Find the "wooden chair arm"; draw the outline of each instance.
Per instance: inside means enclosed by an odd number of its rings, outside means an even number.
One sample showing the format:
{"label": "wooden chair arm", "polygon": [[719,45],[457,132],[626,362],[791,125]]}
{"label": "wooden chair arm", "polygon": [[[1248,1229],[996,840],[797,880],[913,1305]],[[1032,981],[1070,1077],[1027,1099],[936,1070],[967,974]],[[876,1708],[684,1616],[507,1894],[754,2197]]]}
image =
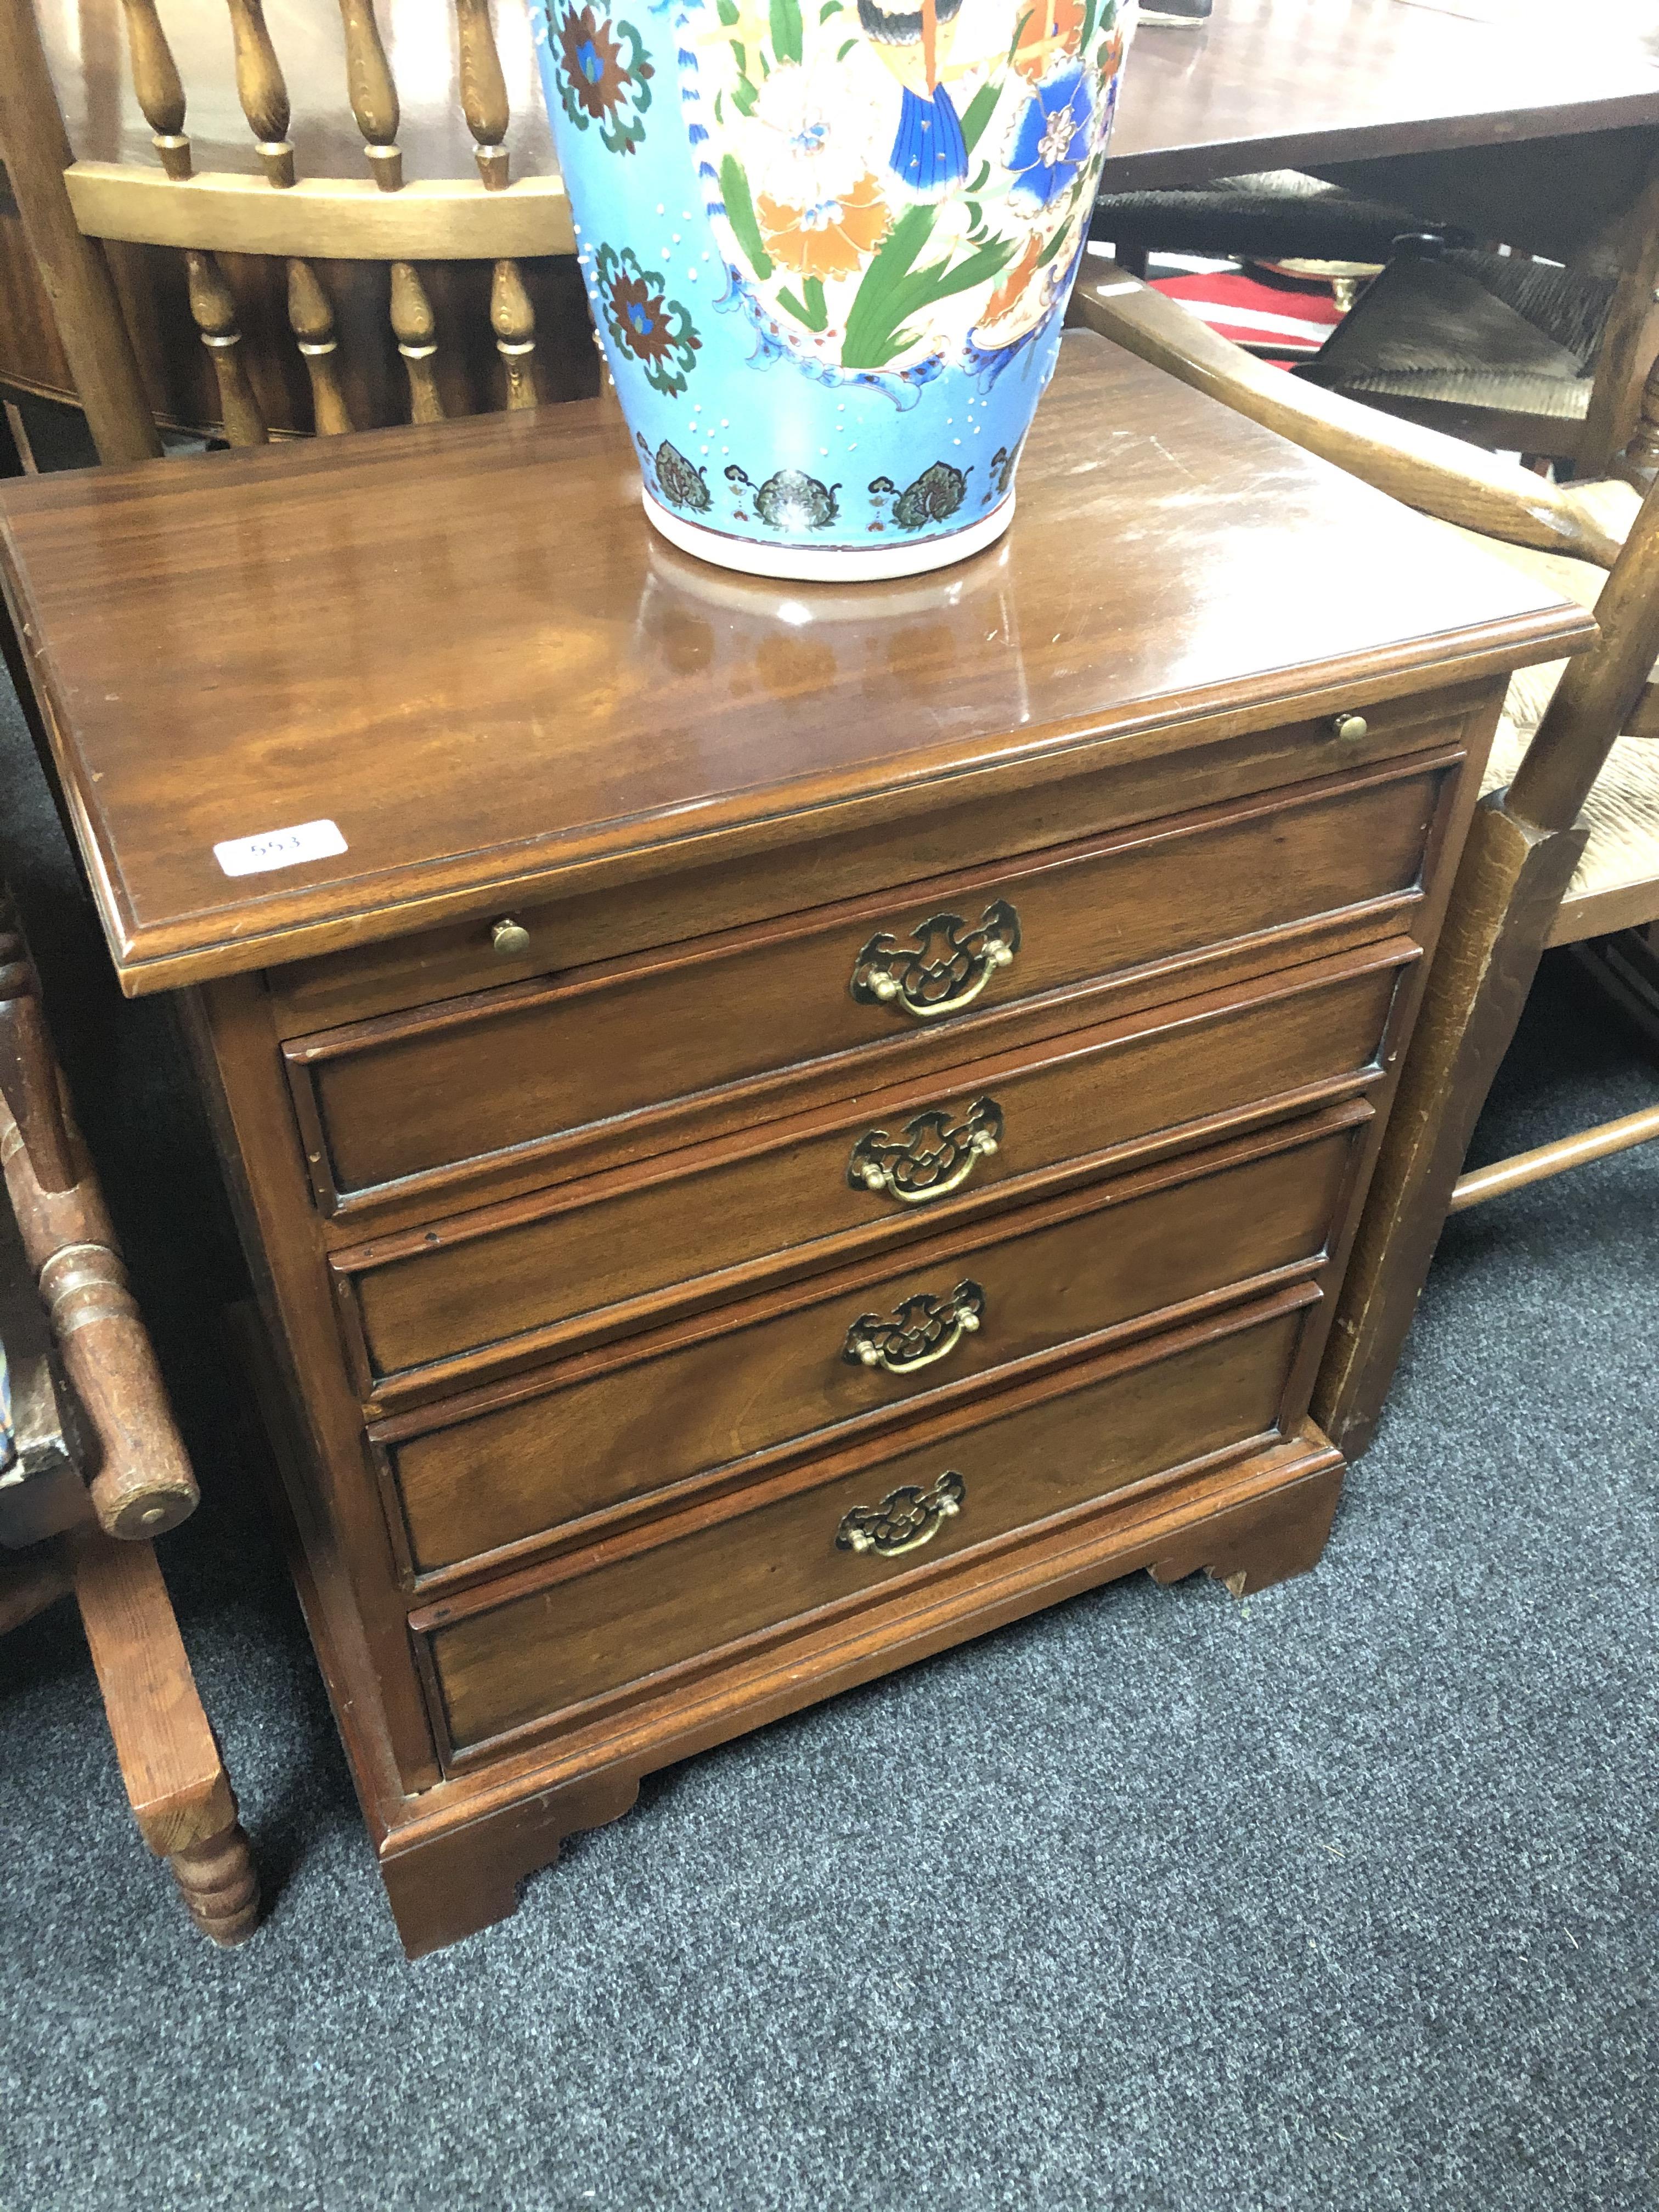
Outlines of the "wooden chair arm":
{"label": "wooden chair arm", "polygon": [[195,1510],[200,1494],[169,1407],[164,1383],[89,1166],[70,1190],[54,1193],[41,1188],[15,1121],[0,1115],[0,1154],[7,1189],[65,1369],[96,1440],[98,1464],[88,1486],[99,1523],[109,1535],[131,1540],[151,1539],[175,1526]]}
{"label": "wooden chair arm", "polygon": [[1394,417],[1288,375],[1221,337],[1188,310],[1110,264],[1096,263],[1079,276],[1068,318],[1414,508],[1444,520],[1516,544],[1585,560],[1610,569],[1618,557],[1620,544],[1577,505],[1571,492],[1438,432]]}
{"label": "wooden chair arm", "polygon": [[154,1538],[187,1517],[198,1502],[198,1486],[172,1417],[160,1370],[126,1274],[100,1187],[83,1145],[64,1109],[61,1079],[42,1017],[33,963],[9,907],[0,915],[0,1166],[27,1256],[69,1377],[95,1435],[99,1464],[88,1485],[94,1510],[107,1534],[129,1539]]}

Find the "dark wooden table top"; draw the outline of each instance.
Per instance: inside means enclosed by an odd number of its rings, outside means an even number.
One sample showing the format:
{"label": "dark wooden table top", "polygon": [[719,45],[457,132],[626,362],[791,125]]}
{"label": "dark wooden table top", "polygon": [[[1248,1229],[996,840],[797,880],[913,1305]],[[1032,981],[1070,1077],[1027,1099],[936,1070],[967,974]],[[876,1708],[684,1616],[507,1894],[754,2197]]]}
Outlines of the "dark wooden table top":
{"label": "dark wooden table top", "polygon": [[[1192,181],[1206,174],[1455,147],[1659,121],[1659,6],[1648,0],[1215,0],[1215,15],[1202,30],[1141,27],[1130,66],[1108,171],[1108,187]],[[119,0],[36,0],[74,150],[81,157],[154,165],[149,130],[132,92]],[[344,97],[346,74],[339,21],[307,0],[271,0],[266,9],[293,100],[292,136],[302,175],[362,175],[362,142]],[[471,176],[471,150],[447,53],[434,58],[425,15],[381,11],[402,110],[400,140],[410,176]],[[250,136],[236,98],[222,0],[172,0],[163,14],[189,95],[189,126],[198,169],[257,169]],[[554,159],[524,9],[501,7],[495,25],[512,106],[514,174],[545,173]]]}
{"label": "dark wooden table top", "polygon": [[1216,0],[1213,18],[1201,29],[1142,26],[1135,39],[1102,188],[1134,190],[1193,183],[1211,176],[1445,150],[1659,123],[1659,6],[1652,0],[1583,0],[1580,5],[1540,5],[1540,0]]}
{"label": "dark wooden table top", "polygon": [[[801,838],[801,817],[849,829],[996,769],[1035,781],[1103,747],[1170,747],[1194,713],[1229,708],[1240,727],[1422,687],[1425,664],[1453,681],[1557,653],[1591,635],[1589,618],[1454,536],[1086,333],[1071,333],[1021,467],[1018,516],[1001,545],[934,576],[888,585],[784,586],[732,576],[675,553],[646,525],[627,440],[596,403],[12,484],[0,500],[0,553],[58,727],[54,742],[116,960],[129,989],[153,988],[479,913],[538,885],[603,882]],[[272,872],[228,878],[215,845],[321,819],[337,823],[347,850]]]}

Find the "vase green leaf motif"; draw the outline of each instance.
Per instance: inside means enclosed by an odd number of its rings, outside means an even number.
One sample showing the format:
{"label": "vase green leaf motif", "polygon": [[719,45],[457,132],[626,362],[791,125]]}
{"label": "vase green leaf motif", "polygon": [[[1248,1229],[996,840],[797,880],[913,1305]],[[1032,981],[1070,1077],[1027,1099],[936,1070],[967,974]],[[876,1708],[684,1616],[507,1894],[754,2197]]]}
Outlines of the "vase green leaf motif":
{"label": "vase green leaf motif", "polygon": [[1133,0],[625,0],[625,19],[598,0],[531,0],[539,61],[594,319],[634,441],[651,520],[678,544],[726,565],[784,577],[904,574],[945,563],[992,541],[1012,515],[1018,454],[1054,365],[1066,303],[1083,252],[1124,63]]}

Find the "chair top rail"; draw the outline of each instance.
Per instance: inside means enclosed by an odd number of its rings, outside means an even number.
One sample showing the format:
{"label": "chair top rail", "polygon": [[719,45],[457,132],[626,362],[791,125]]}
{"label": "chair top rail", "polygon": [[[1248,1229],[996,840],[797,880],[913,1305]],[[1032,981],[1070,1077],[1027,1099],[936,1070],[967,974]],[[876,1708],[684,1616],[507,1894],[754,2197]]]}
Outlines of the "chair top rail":
{"label": "chair top rail", "polygon": [[304,177],[283,191],[272,191],[264,177],[228,173],[199,173],[185,181],[123,164],[82,161],[69,167],[66,182],[76,223],[85,235],[128,243],[318,259],[487,260],[573,253],[575,245],[568,200],[559,176],[527,176],[495,191],[483,189],[477,179],[412,180],[391,191],[369,180]]}

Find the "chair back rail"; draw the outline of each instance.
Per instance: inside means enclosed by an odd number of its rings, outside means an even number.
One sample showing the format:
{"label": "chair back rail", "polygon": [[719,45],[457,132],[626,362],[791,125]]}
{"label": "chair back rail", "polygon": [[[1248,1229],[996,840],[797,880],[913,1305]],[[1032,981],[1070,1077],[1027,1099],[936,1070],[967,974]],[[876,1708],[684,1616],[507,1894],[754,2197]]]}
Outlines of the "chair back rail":
{"label": "chair back rail", "polygon": [[[362,142],[368,179],[298,174],[288,83],[259,0],[227,0],[239,96],[260,173],[198,173],[187,128],[187,90],[154,0],[123,0],[132,87],[158,159],[154,171],[124,162],[69,161],[67,143],[55,166],[82,241],[178,249],[183,257],[189,311],[211,364],[220,418],[233,445],[258,444],[290,416],[290,385],[258,345],[250,363],[241,317],[252,297],[248,258],[266,256],[286,264],[280,295],[314,428],[327,435],[386,417],[372,373],[354,375],[341,350],[360,341],[340,319],[342,280],[361,292],[361,270],[325,275],[322,264],[382,264],[382,310],[406,375],[408,416],[430,422],[469,405],[461,362],[443,366],[439,349],[453,343],[449,303],[472,293],[438,264],[488,263],[487,291],[477,294],[497,362],[494,404],[530,407],[540,398],[536,304],[522,264],[574,252],[568,200],[556,174],[511,180],[508,92],[485,0],[452,0],[460,62],[459,95],[478,176],[404,181],[398,88],[372,0],[338,0],[344,56],[344,94]],[[61,142],[63,128],[41,59],[28,105],[46,102]],[[27,23],[40,59],[32,0],[0,0],[0,15]],[[574,307],[580,284],[558,285],[560,311]],[[0,114],[0,149],[11,149],[13,132]],[[441,279],[435,303],[428,273]]]}

